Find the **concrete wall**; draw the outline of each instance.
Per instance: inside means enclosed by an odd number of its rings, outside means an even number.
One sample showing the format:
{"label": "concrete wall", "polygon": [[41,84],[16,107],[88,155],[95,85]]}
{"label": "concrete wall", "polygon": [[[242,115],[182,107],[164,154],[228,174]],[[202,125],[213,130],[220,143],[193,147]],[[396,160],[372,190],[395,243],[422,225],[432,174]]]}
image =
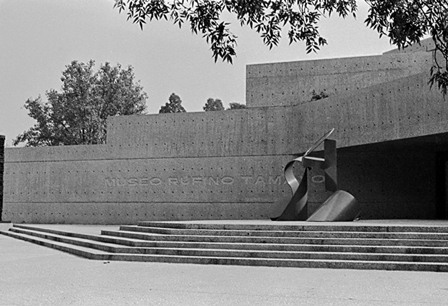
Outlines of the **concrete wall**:
{"label": "concrete wall", "polygon": [[[134,223],[139,220],[232,219],[268,218],[272,203],[289,192],[281,171],[287,161],[293,157],[286,152],[297,152],[286,140],[294,133],[298,133],[298,126],[294,127],[294,114],[281,109],[266,109],[202,113],[115,117],[110,120],[107,145],[30,148],[9,148],[6,153],[6,196],[5,215],[15,222],[62,223]],[[282,129],[279,123],[290,123],[291,130]],[[272,141],[265,142],[266,133]]]}
{"label": "concrete wall", "polygon": [[441,133],[448,131],[448,105],[440,92],[436,88],[430,89],[427,83],[428,77],[426,73],[416,75],[381,84],[293,107],[302,122],[302,129],[296,137],[300,139],[315,139],[331,128],[336,128],[334,136],[338,141],[338,146],[343,147],[403,139]]}
{"label": "concrete wall", "polygon": [[298,145],[303,140],[292,137],[301,131],[303,123],[299,114],[286,107],[278,108],[263,108],[195,113],[169,114],[163,114],[143,116],[112,117],[108,122],[108,144],[115,150],[124,150],[132,148],[131,152],[127,152],[133,157],[145,156],[156,157],[198,157],[221,156],[280,155],[298,153]]}
{"label": "concrete wall", "polygon": [[[281,173],[282,165],[289,157],[258,157],[158,158],[124,159],[65,160],[62,156],[56,161],[32,161],[8,162],[6,172],[6,196],[7,200],[5,213],[8,218],[15,221],[61,223],[71,222],[80,223],[134,223],[140,220],[154,219],[158,220],[268,218],[267,212],[271,203],[280,195],[288,191]],[[46,153],[43,147],[41,153]]]}
{"label": "concrete wall", "polygon": [[431,53],[423,52],[417,52],[408,54],[395,53],[387,55],[305,61],[249,65],[246,69],[246,102],[249,107],[284,105],[293,105],[306,103],[311,100],[313,90],[318,93],[325,92],[329,97],[378,84],[385,83],[396,79],[429,70],[432,60]]}
{"label": "concrete wall", "polygon": [[116,117],[111,118],[108,123],[108,144],[120,158],[163,157],[179,157],[240,156],[293,155],[305,151],[316,139],[332,128],[336,128],[333,136],[338,142],[338,147],[354,146],[442,133],[448,131],[448,105],[439,90],[428,86],[428,74],[425,72],[385,83],[371,86],[300,105],[273,107],[263,107],[232,111]]}
{"label": "concrete wall", "polygon": [[[47,223],[88,223],[107,224],[134,223],[140,220],[239,219],[269,218],[274,202],[290,195],[290,190],[283,177],[283,167],[294,156],[305,151],[314,141],[331,128],[337,129],[332,137],[339,142],[339,176],[342,188],[352,193],[360,200],[367,218],[403,217],[410,218],[433,218],[435,210],[434,189],[435,185],[433,161],[436,151],[421,150],[410,153],[408,148],[383,145],[409,139],[427,139],[427,135],[446,134],[448,130],[448,107],[440,92],[427,86],[428,72],[421,72],[428,63],[428,53],[420,53],[402,54],[363,58],[328,60],[258,66],[254,69],[263,72],[260,77],[248,76],[248,87],[251,91],[250,108],[231,111],[113,117],[108,120],[108,137],[106,145],[35,148],[8,148],[5,154],[4,218],[14,222]],[[293,105],[288,97],[281,97],[287,88],[295,100],[299,88],[313,88],[314,84],[320,84],[317,91],[326,89],[331,95],[327,99]],[[324,182],[310,176],[310,214],[326,198],[321,193]],[[418,184],[419,174],[427,178],[423,186]],[[275,82],[262,88],[262,79]],[[297,68],[307,72],[306,76],[297,74]],[[431,147],[433,142],[429,141],[424,147]]]}

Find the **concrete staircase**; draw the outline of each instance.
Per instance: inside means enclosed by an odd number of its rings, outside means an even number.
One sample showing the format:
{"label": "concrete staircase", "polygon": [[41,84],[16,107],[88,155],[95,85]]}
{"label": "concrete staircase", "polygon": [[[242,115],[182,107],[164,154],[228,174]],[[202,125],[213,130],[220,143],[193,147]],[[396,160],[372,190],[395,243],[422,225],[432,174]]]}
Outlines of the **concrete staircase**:
{"label": "concrete staircase", "polygon": [[363,225],[359,223],[343,224],[307,224],[301,223],[296,225],[277,223],[250,224],[173,222],[141,222],[136,226],[121,226],[119,230],[103,230],[99,235],[71,232],[38,226],[14,225],[7,231],[0,232],[1,234],[49,247],[91,259],[109,261],[131,261],[206,264],[290,267],[359,269],[430,271],[448,271],[448,226],[415,226]]}

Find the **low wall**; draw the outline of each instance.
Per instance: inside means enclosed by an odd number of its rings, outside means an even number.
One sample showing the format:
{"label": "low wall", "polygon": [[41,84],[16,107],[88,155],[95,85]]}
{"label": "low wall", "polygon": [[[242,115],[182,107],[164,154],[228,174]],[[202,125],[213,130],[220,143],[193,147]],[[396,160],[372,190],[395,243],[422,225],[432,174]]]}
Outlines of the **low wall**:
{"label": "low wall", "polygon": [[[289,191],[281,172],[283,165],[290,157],[286,156],[267,157],[257,156],[236,157],[110,159],[80,160],[65,160],[61,158],[51,161],[24,161],[7,163],[7,202],[5,213],[12,220],[23,222],[54,223],[105,223],[109,224],[134,223],[141,220],[238,219],[262,219],[268,217],[271,203],[278,197]],[[38,148],[43,155],[46,148]]]}
{"label": "low wall", "polygon": [[143,116],[124,116],[111,118],[108,122],[108,132],[107,141],[109,146],[115,150],[124,150],[133,157],[145,156],[156,157],[201,157],[279,155],[297,154],[303,143],[303,139],[296,139],[291,135],[298,135],[304,125],[299,113],[288,107],[277,107],[275,108],[260,108],[224,111],[189,113],[162,114]]}

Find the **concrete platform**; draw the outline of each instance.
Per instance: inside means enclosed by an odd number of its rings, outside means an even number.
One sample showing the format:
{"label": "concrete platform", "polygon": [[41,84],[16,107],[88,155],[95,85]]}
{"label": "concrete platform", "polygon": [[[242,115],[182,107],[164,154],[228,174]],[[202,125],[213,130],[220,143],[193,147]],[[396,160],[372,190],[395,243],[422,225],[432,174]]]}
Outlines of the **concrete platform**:
{"label": "concrete platform", "polygon": [[[172,221],[171,223],[179,223],[179,222],[187,224],[193,223],[206,224],[238,224],[267,225],[293,225],[297,226],[306,225],[332,226],[336,225],[347,226],[404,226],[439,227],[448,227],[448,220],[410,220],[412,219],[402,220],[391,219],[389,220],[361,220],[354,222],[316,222],[294,221],[281,221],[277,222],[269,220],[205,220],[183,221]],[[68,224],[26,224],[31,226],[53,229],[90,234],[99,234],[101,230],[117,230],[120,225],[90,225]],[[0,230],[6,230],[13,225],[11,223],[0,223]],[[171,221],[162,221],[169,224]]]}
{"label": "concrete platform", "polygon": [[[0,293],[0,305],[201,305],[444,305],[448,299],[448,273],[392,271],[358,270],[307,269],[236,266],[222,266],[152,263],[92,261],[0,235]],[[415,224],[431,226],[447,226],[447,221],[397,221],[377,220],[358,222],[373,224]],[[86,233],[97,233],[108,226],[50,225],[39,225],[47,228],[51,227]],[[118,229],[115,225],[109,229]]]}

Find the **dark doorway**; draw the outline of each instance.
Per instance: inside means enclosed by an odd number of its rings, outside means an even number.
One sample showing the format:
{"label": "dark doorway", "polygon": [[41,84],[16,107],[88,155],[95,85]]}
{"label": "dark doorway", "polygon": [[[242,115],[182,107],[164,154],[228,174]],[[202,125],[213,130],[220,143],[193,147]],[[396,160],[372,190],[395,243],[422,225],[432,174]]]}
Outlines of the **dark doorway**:
{"label": "dark doorway", "polygon": [[438,152],[436,158],[436,172],[435,170],[436,176],[436,219],[448,219],[448,152]]}

